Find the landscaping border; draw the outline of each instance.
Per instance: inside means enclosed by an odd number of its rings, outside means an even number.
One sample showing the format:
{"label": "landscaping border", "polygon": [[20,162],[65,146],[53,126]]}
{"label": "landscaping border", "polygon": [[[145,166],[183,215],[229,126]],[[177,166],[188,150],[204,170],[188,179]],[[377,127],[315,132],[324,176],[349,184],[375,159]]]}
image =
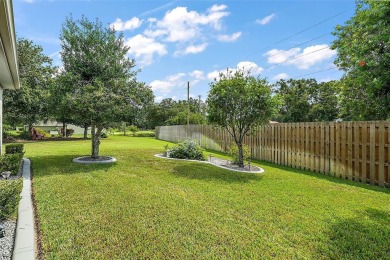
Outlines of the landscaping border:
{"label": "landscaping border", "polygon": [[161,154],[155,154],[154,156],[158,158],[160,158],[172,160],[179,160],[184,161],[197,162],[210,164],[220,168],[232,171],[246,173],[252,173],[256,174],[259,173],[263,173],[265,172],[264,169],[261,168],[257,166],[255,166],[261,169],[258,171],[250,171],[233,169],[228,167],[226,167],[219,165],[213,163],[209,161],[203,161],[197,160],[183,159],[173,158],[167,157]]}

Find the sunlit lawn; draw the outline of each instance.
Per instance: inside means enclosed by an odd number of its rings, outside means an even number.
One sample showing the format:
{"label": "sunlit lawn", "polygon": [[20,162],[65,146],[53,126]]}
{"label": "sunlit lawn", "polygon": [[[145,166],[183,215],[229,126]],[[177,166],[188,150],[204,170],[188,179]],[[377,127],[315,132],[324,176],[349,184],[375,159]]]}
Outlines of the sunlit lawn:
{"label": "sunlit lawn", "polygon": [[72,158],[90,153],[90,140],[26,143],[27,156],[32,160],[34,179],[34,190],[40,222],[44,259],[119,259],[152,258],[204,259],[217,258],[332,258],[369,259],[390,258],[390,194],[389,190],[265,163],[260,164],[266,171],[263,175],[233,172],[202,163],[157,159],[154,154],[162,152],[165,142],[152,139],[120,136],[113,136],[101,142],[101,155],[115,156],[119,161],[112,165],[81,165],[72,163]]}

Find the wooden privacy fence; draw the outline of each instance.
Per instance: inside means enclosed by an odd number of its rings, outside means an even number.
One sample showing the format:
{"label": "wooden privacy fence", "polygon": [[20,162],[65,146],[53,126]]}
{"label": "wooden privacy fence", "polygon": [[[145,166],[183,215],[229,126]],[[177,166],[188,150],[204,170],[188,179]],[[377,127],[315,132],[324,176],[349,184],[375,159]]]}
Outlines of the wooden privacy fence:
{"label": "wooden privacy fence", "polygon": [[[252,158],[271,162],[281,165],[304,169],[356,181],[382,186],[389,186],[390,180],[390,123],[383,121],[372,121],[368,122],[344,122],[338,123],[334,122],[318,123],[287,123],[269,124],[257,130],[254,134],[245,137],[244,143],[249,146]],[[226,152],[229,145],[233,140],[226,130],[206,125],[182,125],[178,126],[161,126],[156,128],[156,138],[168,141],[177,142],[189,139],[196,141],[203,148]]]}

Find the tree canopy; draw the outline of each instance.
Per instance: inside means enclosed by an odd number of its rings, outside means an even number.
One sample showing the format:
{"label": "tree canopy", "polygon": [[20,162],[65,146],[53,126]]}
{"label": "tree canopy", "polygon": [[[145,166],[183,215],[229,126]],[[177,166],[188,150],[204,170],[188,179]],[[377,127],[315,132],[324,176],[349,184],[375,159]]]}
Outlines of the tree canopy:
{"label": "tree canopy", "polygon": [[264,79],[256,78],[243,71],[238,70],[234,71],[227,70],[227,73],[220,73],[220,79],[217,79],[213,82],[209,84],[211,88],[207,100],[207,109],[209,122],[215,125],[225,128],[233,138],[237,145],[239,154],[238,157],[239,165],[243,166],[243,160],[244,156],[242,143],[245,136],[254,127],[263,125],[268,123],[275,111],[277,102],[274,96],[272,98],[272,89],[270,84]]}
{"label": "tree canopy", "polygon": [[[375,106],[375,112],[371,106],[368,113],[362,110],[358,115],[355,110],[352,119],[358,119],[373,120],[386,119],[390,117],[390,21],[390,5],[388,1],[363,0],[358,0],[356,8],[355,15],[343,25],[338,25],[333,33],[337,38],[330,47],[337,50],[337,58],[334,63],[340,68],[345,71],[343,86],[343,102],[349,107],[357,106],[360,107],[370,104],[381,104]],[[351,92],[355,92],[357,90],[359,95],[351,96]]]}
{"label": "tree canopy", "polygon": [[22,124],[28,125],[31,131],[33,124],[45,119],[48,117],[48,99],[50,86],[53,82],[52,76],[53,76],[55,69],[52,65],[52,60],[47,56],[43,54],[43,50],[41,46],[36,45],[31,41],[23,38],[17,39],[17,44],[19,68],[21,87],[19,90],[4,90],[4,121],[9,124],[14,126]]}
{"label": "tree canopy", "polygon": [[135,66],[134,60],[129,59],[126,55],[129,49],[124,43],[123,33],[118,35],[113,29],[103,27],[101,22],[97,20],[93,22],[84,17],[79,20],[75,20],[71,17],[68,17],[63,24],[60,37],[62,49],[61,54],[64,70],[60,76],[61,80],[61,86],[67,90],[59,93],[66,93],[67,97],[67,101],[72,109],[71,113],[72,119],[79,124],[86,124],[91,126],[92,144],[92,157],[96,158],[99,154],[100,135],[103,129],[113,122],[120,121],[133,109],[137,106],[139,100],[135,97],[133,89],[138,85],[136,78],[137,71],[131,69]]}

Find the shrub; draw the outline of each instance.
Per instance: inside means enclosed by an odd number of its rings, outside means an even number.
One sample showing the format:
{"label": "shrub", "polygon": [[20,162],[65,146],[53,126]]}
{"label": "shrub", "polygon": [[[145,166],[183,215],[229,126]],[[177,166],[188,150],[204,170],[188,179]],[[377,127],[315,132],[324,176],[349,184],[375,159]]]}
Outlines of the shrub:
{"label": "shrub", "polygon": [[109,133],[106,131],[102,131],[100,135],[101,138],[108,138],[109,137]]}
{"label": "shrub", "polygon": [[129,131],[132,132],[133,136],[135,136],[135,133],[139,131],[138,127],[133,125],[132,125],[128,127]]}
{"label": "shrub", "polygon": [[134,136],[137,137],[155,137],[155,133],[153,132],[141,132],[139,133],[135,133]]}
{"label": "shrub", "polygon": [[[238,156],[239,158],[239,153],[237,145],[234,143],[232,143],[229,145],[228,154],[232,159],[233,164],[238,164],[239,161]],[[249,146],[243,145],[244,161],[250,158]]]}
{"label": "shrub", "polygon": [[51,137],[51,135],[47,132],[40,128],[34,128],[38,134],[39,134],[45,137],[46,138]]}
{"label": "shrub", "polygon": [[171,148],[169,157],[173,158],[186,159],[204,160],[203,151],[204,150],[193,141],[184,141]]}
{"label": "shrub", "polygon": [[15,144],[9,144],[5,146],[5,153],[8,154],[12,154],[19,153],[24,154],[23,148],[24,150],[24,144],[21,144],[17,143]]}
{"label": "shrub", "polygon": [[21,131],[20,133],[19,131],[18,138],[21,139],[26,140],[30,140],[31,138],[31,133],[28,131]]}
{"label": "shrub", "polygon": [[23,158],[23,153],[16,153],[14,154],[7,154],[0,156],[0,173],[6,171],[11,171],[12,176],[13,175],[15,175],[19,172],[22,158]]}
{"label": "shrub", "polygon": [[0,184],[0,220],[9,219],[12,215],[16,216],[17,208],[20,199],[20,195],[22,188],[22,181],[20,178],[19,180],[9,181],[1,181]]}

